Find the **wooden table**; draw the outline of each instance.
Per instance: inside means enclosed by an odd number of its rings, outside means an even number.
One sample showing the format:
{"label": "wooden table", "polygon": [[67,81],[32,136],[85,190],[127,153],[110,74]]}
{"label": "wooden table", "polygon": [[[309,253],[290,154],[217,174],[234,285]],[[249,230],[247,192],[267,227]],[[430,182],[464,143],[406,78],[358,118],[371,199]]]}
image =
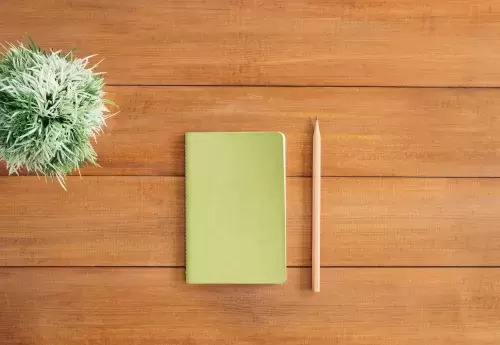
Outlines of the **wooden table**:
{"label": "wooden table", "polygon": [[[0,6],[0,41],[17,41],[27,33],[45,47],[66,50],[77,46],[79,56],[99,53],[106,76],[108,97],[120,105],[120,114],[112,118],[96,146],[102,168],[85,168],[82,175],[68,178],[68,191],[34,177],[0,177],[0,344],[87,345],[263,344],[420,345],[477,345],[500,344],[500,98],[500,0],[379,0],[356,1],[352,0],[148,0],[3,0]],[[284,286],[187,286],[184,280],[184,132],[189,131],[280,131],[287,137],[288,281]],[[323,137],[322,292],[311,293],[311,123],[318,115]]]}

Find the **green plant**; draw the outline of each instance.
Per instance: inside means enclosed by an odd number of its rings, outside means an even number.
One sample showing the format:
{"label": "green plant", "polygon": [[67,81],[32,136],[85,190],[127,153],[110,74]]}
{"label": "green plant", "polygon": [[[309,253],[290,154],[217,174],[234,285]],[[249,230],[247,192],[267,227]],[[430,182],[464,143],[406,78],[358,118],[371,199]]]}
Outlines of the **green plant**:
{"label": "green plant", "polygon": [[17,174],[23,169],[54,178],[65,188],[65,176],[87,162],[97,165],[97,156],[92,146],[90,138],[95,138],[101,132],[109,113],[106,104],[112,103],[104,98],[102,74],[94,72],[94,67],[88,67],[90,57],[82,58],[75,58],[72,53],[62,54],[58,51],[44,51],[31,41],[27,46],[20,43],[16,46],[9,43],[0,58],[0,159],[6,163],[10,174]]}

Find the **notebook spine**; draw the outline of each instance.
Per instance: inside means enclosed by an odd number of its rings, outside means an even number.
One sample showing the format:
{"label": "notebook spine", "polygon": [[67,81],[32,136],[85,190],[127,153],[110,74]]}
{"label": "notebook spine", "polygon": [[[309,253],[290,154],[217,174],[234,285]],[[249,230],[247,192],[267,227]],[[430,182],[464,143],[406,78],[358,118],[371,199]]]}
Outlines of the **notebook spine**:
{"label": "notebook spine", "polygon": [[185,227],[185,277],[186,281],[189,281],[188,276],[188,269],[189,265],[188,260],[189,255],[188,254],[188,214],[187,216],[188,210],[188,184],[189,168],[187,163],[189,155],[188,147],[188,132],[185,135],[185,141],[184,145],[185,153],[185,169],[184,190],[185,196],[184,200],[185,204],[184,206],[185,213],[184,215]]}

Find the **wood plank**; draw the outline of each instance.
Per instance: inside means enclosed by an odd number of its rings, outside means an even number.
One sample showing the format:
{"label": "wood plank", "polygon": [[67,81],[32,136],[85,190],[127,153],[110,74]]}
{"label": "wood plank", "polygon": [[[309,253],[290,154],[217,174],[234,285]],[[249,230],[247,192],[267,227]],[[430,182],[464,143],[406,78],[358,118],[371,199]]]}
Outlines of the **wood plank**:
{"label": "wood plank", "polygon": [[188,7],[183,0],[150,0],[147,7],[139,0],[87,0],[71,1],[63,0],[35,1],[3,0],[0,24],[0,41],[18,41],[28,32],[43,45],[59,50],[77,47],[81,55],[98,54],[106,59],[102,66],[109,83],[174,84],[244,84],[261,85],[274,84],[303,85],[365,85],[500,86],[499,45],[495,44],[499,35],[500,0],[468,0],[446,1],[420,0],[371,0],[362,2],[317,0],[299,0],[277,1],[234,0],[190,1]]}
{"label": "wood plank", "polygon": [[[34,177],[0,177],[2,213],[0,220],[0,265],[99,266],[184,266],[184,186],[182,178],[155,177],[98,177],[70,178],[68,192],[64,192],[57,184],[48,184]],[[322,266],[377,266],[381,265],[410,266],[500,266],[500,215],[500,179],[419,179],[397,178],[325,178],[323,182],[322,201]],[[287,182],[287,256],[289,266],[310,266],[311,250],[311,180],[307,178],[289,178]]]}
{"label": "wood plank", "polygon": [[135,268],[69,268],[65,269],[0,269],[0,335],[3,344],[48,344],[55,345],[100,343],[129,345],[136,344],[231,344],[235,345],[260,344],[318,345],[323,344],[362,345],[394,345],[398,344],[419,345],[423,342],[435,345],[491,345],[500,343],[500,298],[500,269],[323,269],[321,294],[310,292],[310,269],[288,269],[288,282],[282,286],[201,286],[185,285],[183,269]]}
{"label": "wood plank", "polygon": [[322,197],[322,245],[323,265],[358,265],[449,266],[500,265],[500,236],[497,215],[500,204],[500,179],[369,179],[326,179]]}
{"label": "wood plank", "polygon": [[[184,175],[184,132],[189,131],[283,131],[287,140],[287,175],[292,176],[311,176],[312,153],[312,119],[319,117],[323,136],[323,176],[500,176],[500,161],[497,156],[500,146],[500,90],[492,89],[312,88],[155,87],[154,87],[109,87],[109,97],[121,106],[120,113],[110,120],[105,134],[99,137],[96,147],[102,168],[83,169],[83,175]],[[7,174],[4,168],[0,174]]]}
{"label": "wood plank", "polygon": [[70,191],[66,192],[55,183],[47,183],[34,177],[5,177],[0,179],[0,186],[6,207],[0,218],[0,264],[5,265],[138,265],[170,265],[184,261],[184,182],[177,178],[141,177],[86,177],[82,180],[76,177],[71,178],[68,185]]}

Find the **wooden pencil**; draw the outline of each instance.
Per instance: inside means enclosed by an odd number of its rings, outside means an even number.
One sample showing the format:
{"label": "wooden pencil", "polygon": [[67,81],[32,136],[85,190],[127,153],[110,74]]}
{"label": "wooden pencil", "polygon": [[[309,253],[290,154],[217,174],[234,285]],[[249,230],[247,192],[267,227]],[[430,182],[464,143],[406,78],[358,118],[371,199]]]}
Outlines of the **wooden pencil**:
{"label": "wooden pencil", "polygon": [[314,292],[320,292],[320,217],[321,211],[320,207],[321,199],[321,138],[318,118],[316,118],[313,137],[313,178],[312,213],[312,286]]}

